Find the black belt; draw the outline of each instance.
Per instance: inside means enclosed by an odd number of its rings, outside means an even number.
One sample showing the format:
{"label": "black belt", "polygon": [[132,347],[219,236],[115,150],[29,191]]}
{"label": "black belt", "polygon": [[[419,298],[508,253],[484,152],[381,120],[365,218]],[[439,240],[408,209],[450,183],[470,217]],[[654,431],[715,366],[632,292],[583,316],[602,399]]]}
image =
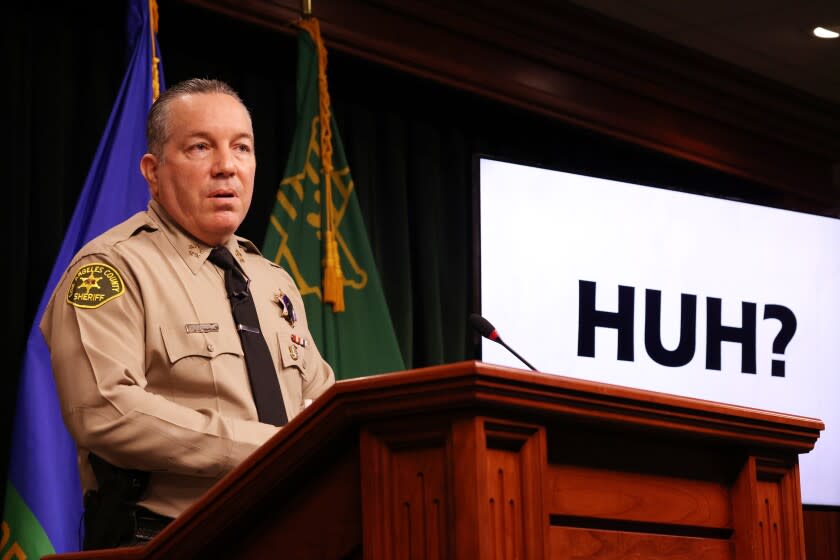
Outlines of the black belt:
{"label": "black belt", "polygon": [[134,534],[135,544],[144,544],[152,539],[170,523],[173,521],[173,518],[158,514],[138,505],[134,513]]}
{"label": "black belt", "polygon": [[98,491],[88,491],[85,497],[85,527],[84,550],[93,550],[105,548],[138,546],[145,544],[151,540],[171,522],[173,518],[161,515],[136,504],[120,503],[115,504],[101,499]]}

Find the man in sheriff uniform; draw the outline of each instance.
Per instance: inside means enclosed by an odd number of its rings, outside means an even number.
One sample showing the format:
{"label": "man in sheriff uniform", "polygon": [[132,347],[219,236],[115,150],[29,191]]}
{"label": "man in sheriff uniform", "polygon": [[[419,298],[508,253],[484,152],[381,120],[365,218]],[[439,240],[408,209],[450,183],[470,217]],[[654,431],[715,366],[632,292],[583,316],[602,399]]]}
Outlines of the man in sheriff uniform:
{"label": "man in sheriff uniform", "polygon": [[[225,83],[212,80],[188,80],[165,91],[150,109],[147,132],[148,150],[139,164],[153,194],[148,208],[89,242],[75,257],[52,296],[40,326],[49,347],[65,424],[76,441],[85,500],[86,549],[144,543],[280,429],[261,420],[248,372],[252,369],[241,330],[262,336],[271,358],[280,417],[291,419],[335,382],[333,372],[312,342],[300,294],[288,273],[262,256],[253,243],[234,235],[250,207],[256,166],[251,117],[238,95]],[[226,274],[240,274],[252,297],[259,325],[243,325],[233,317]],[[233,258],[231,273],[211,261],[211,250],[224,247]]]}

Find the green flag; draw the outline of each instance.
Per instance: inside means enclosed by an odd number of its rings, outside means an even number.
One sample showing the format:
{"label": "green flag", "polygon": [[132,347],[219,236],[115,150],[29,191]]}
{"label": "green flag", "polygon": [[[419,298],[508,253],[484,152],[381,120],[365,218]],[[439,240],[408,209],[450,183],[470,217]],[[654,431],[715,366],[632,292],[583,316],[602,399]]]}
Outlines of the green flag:
{"label": "green flag", "polygon": [[265,256],[284,267],[293,277],[303,297],[310,330],[321,353],[334,369],[338,380],[405,369],[384,296],[354,189],[354,185],[335,121],[330,113],[326,79],[326,56],[316,18],[309,18],[300,22],[301,30],[298,39],[297,118],[295,135],[262,250]]}

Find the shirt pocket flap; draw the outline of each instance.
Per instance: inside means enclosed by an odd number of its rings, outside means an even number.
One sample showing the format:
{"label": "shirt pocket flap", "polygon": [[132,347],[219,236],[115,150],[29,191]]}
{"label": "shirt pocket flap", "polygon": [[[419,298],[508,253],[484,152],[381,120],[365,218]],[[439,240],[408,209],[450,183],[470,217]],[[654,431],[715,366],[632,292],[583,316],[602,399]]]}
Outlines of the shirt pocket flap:
{"label": "shirt pocket flap", "polygon": [[287,337],[283,337],[279,332],[277,336],[281,364],[283,368],[297,368],[300,372],[304,379],[308,379],[308,373],[309,351],[308,347],[311,342],[305,346],[301,346],[295,343]]}
{"label": "shirt pocket flap", "polygon": [[214,332],[194,333],[187,332],[185,327],[160,327],[161,333],[170,362],[174,363],[187,356],[197,356],[211,359],[220,354],[233,354],[241,357],[243,354],[238,336],[233,333]]}

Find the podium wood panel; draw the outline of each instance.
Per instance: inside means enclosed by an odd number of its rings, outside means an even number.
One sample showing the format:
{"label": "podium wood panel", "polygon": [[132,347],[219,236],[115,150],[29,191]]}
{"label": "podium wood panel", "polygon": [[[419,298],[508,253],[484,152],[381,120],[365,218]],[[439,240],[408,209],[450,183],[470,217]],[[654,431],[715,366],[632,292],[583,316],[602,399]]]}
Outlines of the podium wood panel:
{"label": "podium wood panel", "polygon": [[651,559],[804,559],[803,524],[797,455],[811,450],[824,426],[820,420],[470,362],[461,363],[339,382],[145,547],[50,556],[54,560],[93,558],[281,558],[400,559],[616,559],[632,557]]}

